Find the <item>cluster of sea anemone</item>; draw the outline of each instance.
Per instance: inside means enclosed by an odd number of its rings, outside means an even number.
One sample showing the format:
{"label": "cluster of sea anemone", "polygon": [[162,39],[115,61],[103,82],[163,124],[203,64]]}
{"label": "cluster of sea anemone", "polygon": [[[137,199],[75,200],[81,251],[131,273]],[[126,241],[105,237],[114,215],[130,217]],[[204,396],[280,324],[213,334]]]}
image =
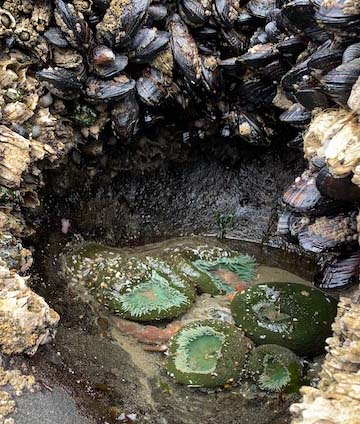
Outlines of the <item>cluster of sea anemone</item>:
{"label": "cluster of sea anemone", "polygon": [[65,259],[65,275],[72,285],[81,285],[112,313],[129,320],[144,322],[160,322],[178,317],[191,308],[197,297],[197,293],[207,293],[214,296],[230,296],[233,321],[217,319],[197,319],[182,326],[170,341],[167,371],[177,382],[191,386],[208,387],[221,387],[228,384],[236,384],[245,374],[250,375],[264,390],[277,391],[298,389],[301,381],[302,367],[299,357],[312,356],[323,352],[325,340],[331,333],[331,324],[336,314],[336,301],[319,290],[302,284],[280,283],[248,284],[254,282],[256,276],[254,259],[223,247],[211,246],[199,246],[176,242],[172,245],[160,251],[150,247],[136,253],[104,247],[96,244],[86,244],[75,248]]}

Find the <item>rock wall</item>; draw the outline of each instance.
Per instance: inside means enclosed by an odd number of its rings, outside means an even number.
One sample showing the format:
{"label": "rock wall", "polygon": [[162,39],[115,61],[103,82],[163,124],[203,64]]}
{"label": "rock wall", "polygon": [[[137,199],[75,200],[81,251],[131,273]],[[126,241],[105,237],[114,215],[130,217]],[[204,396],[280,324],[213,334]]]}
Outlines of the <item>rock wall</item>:
{"label": "rock wall", "polygon": [[339,304],[337,317],[333,325],[334,336],[328,339],[328,352],[322,369],[320,382],[318,388],[308,387],[303,387],[301,391],[303,398],[301,403],[293,404],[290,409],[294,417],[293,424],[353,424],[359,422],[360,406],[359,378],[360,362],[360,325],[359,320],[360,306],[354,299],[342,298]]}
{"label": "rock wall", "polygon": [[39,345],[47,342],[54,333],[54,328],[59,320],[59,315],[47,305],[44,299],[36,294],[28,287],[24,278],[19,276],[16,272],[8,270],[5,266],[0,266],[0,351],[8,355],[24,352],[31,355],[35,353]]}

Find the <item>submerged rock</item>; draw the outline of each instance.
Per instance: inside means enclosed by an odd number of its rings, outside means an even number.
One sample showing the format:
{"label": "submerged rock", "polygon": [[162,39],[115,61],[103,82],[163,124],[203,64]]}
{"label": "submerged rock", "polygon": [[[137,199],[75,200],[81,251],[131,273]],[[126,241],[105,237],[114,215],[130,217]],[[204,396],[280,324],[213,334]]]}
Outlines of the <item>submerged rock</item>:
{"label": "submerged rock", "polygon": [[314,355],[324,350],[325,339],[331,335],[331,325],[336,315],[337,301],[318,290],[302,284],[286,283],[269,283],[256,285],[236,294],[231,304],[231,309],[235,322],[256,345],[267,344],[275,344],[286,347],[300,355]]}
{"label": "submerged rock", "polygon": [[83,283],[94,296],[114,312],[125,318],[137,321],[149,321],[175,318],[184,312],[190,307],[196,296],[196,289],[213,294],[235,292],[237,284],[241,283],[243,278],[247,281],[254,277],[255,263],[253,259],[219,247],[200,246],[193,247],[179,243],[163,249],[146,246],[141,250],[134,251],[113,249],[94,244],[87,244],[66,258],[66,274],[70,281]]}
{"label": "submerged rock", "polygon": [[47,305],[44,299],[36,294],[27,287],[25,280],[17,274],[0,265],[0,351],[6,354],[18,354],[24,352],[31,355],[35,353],[39,345],[46,343],[53,336],[55,327],[59,320],[59,315]]}
{"label": "submerged rock", "polygon": [[230,309],[230,301],[227,296],[220,295],[214,296],[207,293],[204,293],[197,297],[193,305],[190,310],[183,315],[180,320],[183,325],[188,324],[193,321],[206,320],[218,320],[230,324],[234,325],[234,321]]}
{"label": "submerged rock", "polygon": [[253,350],[247,366],[248,371],[262,389],[272,391],[280,391],[293,392],[299,390],[301,383],[302,369],[302,365],[298,357],[290,350],[282,346],[269,344],[259,346]]}
{"label": "submerged rock", "polygon": [[206,387],[216,387],[232,383],[240,377],[248,353],[251,348],[251,343],[243,334],[240,330],[235,327],[216,320],[206,320],[204,321],[197,321],[182,328],[170,341],[167,368],[168,373],[179,383],[193,386]]}

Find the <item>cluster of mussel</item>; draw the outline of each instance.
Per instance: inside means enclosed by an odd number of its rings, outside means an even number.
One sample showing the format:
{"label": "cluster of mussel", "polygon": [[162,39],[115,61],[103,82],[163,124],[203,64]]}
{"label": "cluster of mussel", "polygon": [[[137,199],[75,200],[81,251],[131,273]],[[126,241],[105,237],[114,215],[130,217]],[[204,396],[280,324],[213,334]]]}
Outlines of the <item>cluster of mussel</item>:
{"label": "cluster of mussel", "polygon": [[[360,109],[355,93],[351,112],[346,116],[347,102],[352,88],[360,74],[360,7],[356,1],[326,1],[294,0],[286,3],[269,0],[182,0],[177,4],[165,1],[133,0],[40,0],[36,2],[13,0],[5,0],[0,3],[0,38],[3,49],[1,60],[6,77],[0,81],[2,92],[2,122],[17,134],[31,141],[31,155],[38,159],[49,155],[51,162],[74,145],[81,145],[84,152],[94,156],[103,155],[104,145],[151,138],[156,141],[164,128],[169,138],[187,143],[216,135],[233,138],[257,145],[268,145],[277,135],[279,120],[298,129],[299,133],[289,144],[295,147],[303,146],[302,131],[310,122],[313,115],[321,110],[328,111],[317,117],[323,146],[327,145],[331,135],[332,162],[339,160],[347,146],[337,149],[333,148],[338,138],[351,137],[351,166],[339,174],[332,170],[337,166],[327,164],[330,173],[337,177],[360,171],[356,166],[357,119],[355,113]],[[337,134],[325,134],[327,117],[344,122],[344,128],[336,127]],[[307,154],[316,173],[321,167],[320,154],[314,151]],[[19,70],[26,75],[27,86],[18,83],[13,74]],[[351,189],[352,202],[357,190]],[[326,176],[324,170],[318,180]],[[317,214],[322,210],[316,206]]]}
{"label": "cluster of mussel", "polygon": [[359,282],[360,269],[359,226],[360,183],[359,178],[360,148],[359,97],[360,99],[359,80],[354,85],[350,95],[351,83],[348,88],[346,99],[349,103],[347,108],[319,110],[314,113],[310,124],[303,136],[305,157],[309,162],[309,168],[283,193],[283,200],[287,210],[279,216],[278,232],[298,242],[302,249],[318,256],[319,268],[315,278],[315,283],[319,288],[333,290],[349,288]]}
{"label": "cluster of mussel", "polygon": [[[300,129],[298,136],[288,144],[302,149],[309,164],[308,169],[283,193],[283,203],[286,209],[279,217],[278,228],[279,233],[298,243],[304,251],[317,255],[319,263],[318,271],[315,277],[315,285],[322,289],[336,290],[349,288],[359,282],[360,268],[359,233],[359,221],[358,210],[360,199],[359,168],[360,160],[360,123],[359,119],[360,105],[360,28],[359,24],[360,8],[358,3],[344,1],[300,2],[294,1],[283,6],[282,13],[297,4],[299,13],[297,20],[298,34],[288,40],[308,38],[307,47],[298,57],[292,69],[282,76],[279,93],[291,102],[279,119]],[[282,106],[275,97],[274,103]]]}
{"label": "cluster of mussel", "polygon": [[[293,68],[294,76],[298,70],[298,75],[293,81],[292,89],[293,95],[301,105],[295,106],[298,110],[306,108],[308,116],[301,127],[307,130],[297,138],[302,142],[305,156],[309,163],[308,169],[285,192],[282,199],[288,210],[279,217],[279,232],[298,242],[304,250],[318,255],[320,267],[315,279],[315,284],[322,289],[344,289],[358,283],[360,271],[360,254],[358,242],[359,226],[358,208],[360,200],[359,168],[360,160],[360,127],[359,118],[360,78],[360,42],[354,43],[358,29],[358,18],[352,13],[357,10],[355,6],[348,12],[346,2],[339,5],[335,2],[326,7],[321,6],[315,16],[334,36],[315,52],[307,56]],[[310,126],[303,126],[311,119]]]}
{"label": "cluster of mussel", "polygon": [[[1,11],[1,35],[5,45],[10,49],[20,46],[38,59],[37,79],[42,82],[45,97],[43,101],[52,113],[68,119],[87,138],[93,141],[92,154],[101,154],[101,147],[95,143],[104,128],[110,125],[116,138],[125,142],[139,138],[152,128],[166,126],[180,128],[183,122],[182,141],[188,141],[219,133],[224,136],[237,135],[252,143],[268,145],[275,119],[274,112],[265,112],[276,93],[276,76],[270,68],[262,69],[269,58],[279,64],[280,57],[275,47],[267,43],[259,51],[259,43],[264,43],[264,35],[256,31],[276,4],[251,1],[249,7],[236,1],[183,1],[179,6],[164,2],[150,4],[149,0],[46,1],[42,0],[33,5],[10,0],[4,0]],[[286,58],[288,70],[292,66]],[[254,49],[244,54],[250,46]]]}
{"label": "cluster of mussel", "polygon": [[296,0],[285,3],[268,0],[182,0],[177,4],[145,0],[95,0],[89,1],[42,0],[36,3],[5,0],[2,5],[0,34],[10,48],[18,45],[28,50],[39,59],[37,77],[51,94],[44,100],[53,111],[69,120],[96,144],[92,151],[96,156],[102,149],[95,142],[105,127],[111,125],[115,138],[127,142],[150,133],[151,128],[171,127],[174,131],[184,124],[181,136],[183,141],[195,140],[216,134],[226,137],[235,137],[253,144],[267,145],[276,132],[279,107],[287,110],[279,116],[281,121],[301,127],[310,122],[312,110],[317,107],[330,107],[336,103],[344,104],[346,93],[359,74],[359,45],[355,42],[360,13],[357,2]]}
{"label": "cluster of mussel", "polygon": [[[94,298],[112,313],[115,326],[145,342],[138,334],[151,326],[151,343],[158,342],[154,334],[164,335],[164,320],[178,318],[176,330],[166,337],[174,336],[169,341],[167,371],[177,382],[191,386],[210,387],[232,386],[245,376],[251,377],[262,389],[270,391],[297,391],[302,383],[303,367],[300,357],[312,357],[323,352],[325,340],[331,333],[331,326],[337,310],[337,301],[317,289],[303,284],[287,283],[271,283],[253,284],[256,278],[254,258],[220,247],[174,241],[165,248],[152,245],[146,247],[146,253],[139,251],[118,250],[92,243],[74,247],[64,260],[64,274],[71,288],[81,293],[82,298]],[[128,320],[138,322],[134,327]]]}

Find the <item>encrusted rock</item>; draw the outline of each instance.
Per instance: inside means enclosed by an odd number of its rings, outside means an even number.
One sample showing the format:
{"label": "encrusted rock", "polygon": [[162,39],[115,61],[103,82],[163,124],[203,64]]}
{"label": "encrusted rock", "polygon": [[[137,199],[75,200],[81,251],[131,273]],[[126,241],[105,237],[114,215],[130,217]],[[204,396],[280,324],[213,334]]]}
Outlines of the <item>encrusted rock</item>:
{"label": "encrusted rock", "polygon": [[7,187],[17,187],[20,185],[22,173],[27,169],[30,161],[30,156],[29,151],[30,145],[28,140],[3,125],[0,125],[0,154],[1,158],[0,167],[0,184],[4,185]]}
{"label": "encrusted rock", "polygon": [[307,131],[304,136],[304,155],[306,159],[310,159],[315,156],[322,156],[319,150],[322,146],[323,141],[328,135],[333,133],[339,126],[339,121],[349,114],[346,111],[339,109],[335,110],[328,110],[322,111],[315,115]]}
{"label": "encrusted rock", "polygon": [[6,417],[15,411],[16,403],[12,395],[19,396],[25,391],[29,391],[31,392],[34,390],[35,380],[34,376],[24,374],[18,369],[10,369],[4,365],[0,355],[0,388],[4,387],[7,389],[11,386],[11,395],[8,390],[0,390],[0,423],[7,424],[14,424],[13,418],[4,418]]}
{"label": "encrusted rock", "polygon": [[348,106],[355,112],[360,113],[360,76],[357,81],[354,85],[351,92],[350,96],[348,100]]}
{"label": "encrusted rock", "polygon": [[360,127],[356,117],[350,121],[344,122],[342,127],[337,131],[335,135],[330,138],[328,145],[326,138],[323,144],[327,145],[325,148],[325,158],[330,171],[333,175],[341,177],[350,174],[355,167],[360,163]]}
{"label": "encrusted rock", "polygon": [[54,328],[59,320],[58,314],[47,305],[43,298],[34,293],[26,284],[25,279],[0,264],[0,350],[6,354],[20,353],[24,352],[30,355],[35,353],[39,345],[47,342],[54,335]]}
{"label": "encrusted rock", "polygon": [[357,116],[343,109],[326,110],[319,113],[314,117],[307,131],[304,136],[304,152],[305,158],[310,159],[316,156],[324,158],[330,172],[337,177],[344,177],[353,173],[354,175],[352,180],[355,184],[359,184],[360,146],[360,127]]}
{"label": "encrusted rock", "polygon": [[338,309],[337,317],[332,327],[334,332],[333,336],[327,340],[328,344],[328,353],[323,364],[320,383],[318,388],[304,387],[300,390],[303,395],[302,403],[292,405],[290,409],[294,417],[293,424],[354,424],[359,422],[360,406],[360,377],[360,323],[359,319],[360,309],[359,303],[349,298],[341,298]]}

